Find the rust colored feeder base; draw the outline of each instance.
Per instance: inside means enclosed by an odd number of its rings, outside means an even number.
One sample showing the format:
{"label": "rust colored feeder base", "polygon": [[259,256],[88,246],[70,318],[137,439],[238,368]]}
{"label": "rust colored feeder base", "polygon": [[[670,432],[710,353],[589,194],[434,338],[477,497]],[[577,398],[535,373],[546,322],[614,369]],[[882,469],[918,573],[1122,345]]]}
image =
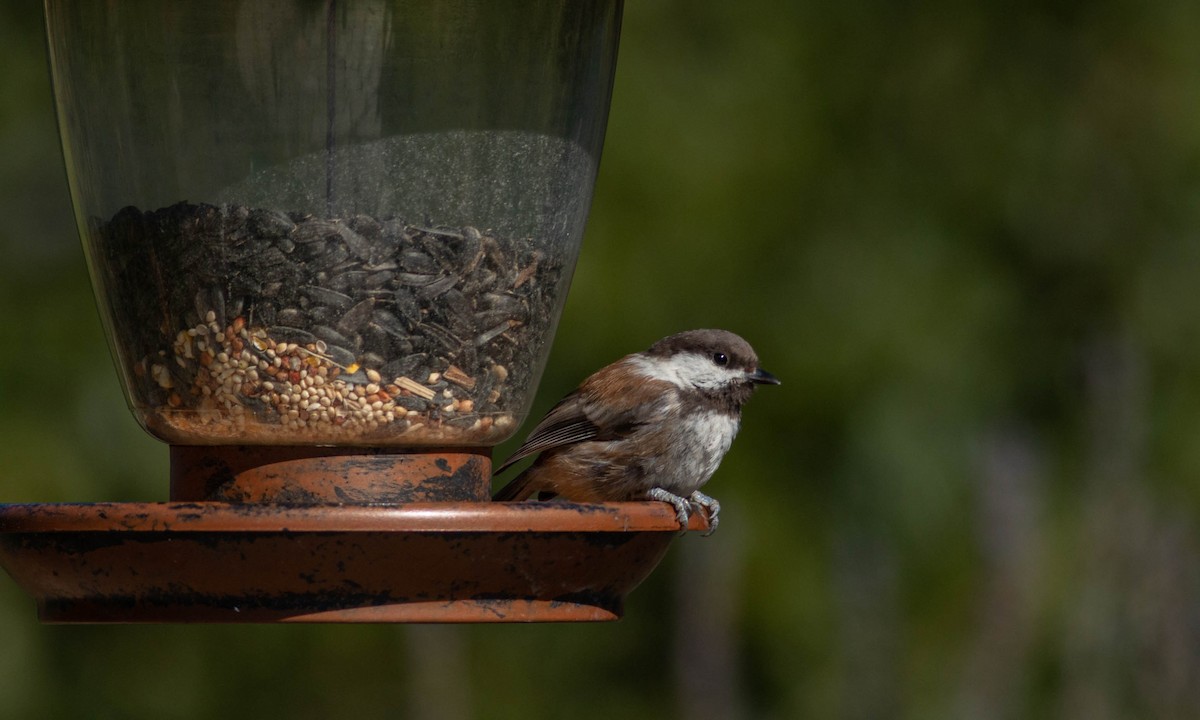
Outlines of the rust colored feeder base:
{"label": "rust colored feeder base", "polygon": [[486,501],[490,498],[491,457],[489,449],[464,448],[407,450],[401,449],[294,446],[171,446],[171,501],[212,501],[241,503],[310,504],[396,504],[418,502]]}
{"label": "rust colored feeder base", "polygon": [[[0,562],[16,582],[36,599],[40,619],[50,623],[111,622],[445,622],[596,621],[620,618],[624,597],[657,566],[679,528],[671,507],[664,503],[618,503],[595,505],[547,503],[418,503],[384,506],[288,506],[265,503],[174,502],[154,503],[0,505]],[[707,529],[697,515],[689,529]]]}

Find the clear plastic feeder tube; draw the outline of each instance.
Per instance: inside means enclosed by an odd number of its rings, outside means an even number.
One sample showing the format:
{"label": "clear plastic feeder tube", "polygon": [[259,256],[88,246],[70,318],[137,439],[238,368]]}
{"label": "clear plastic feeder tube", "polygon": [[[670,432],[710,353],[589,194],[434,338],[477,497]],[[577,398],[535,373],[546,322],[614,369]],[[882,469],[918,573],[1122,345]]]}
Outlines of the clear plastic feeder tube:
{"label": "clear plastic feeder tube", "polygon": [[414,0],[205,0],[197,2],[46,0],[50,60],[70,188],[100,310],[132,411],[152,434],[174,444],[314,444],[375,446],[492,445],[512,435],[529,408],[569,286],[597,173],[615,65],[621,8],[620,0]]}

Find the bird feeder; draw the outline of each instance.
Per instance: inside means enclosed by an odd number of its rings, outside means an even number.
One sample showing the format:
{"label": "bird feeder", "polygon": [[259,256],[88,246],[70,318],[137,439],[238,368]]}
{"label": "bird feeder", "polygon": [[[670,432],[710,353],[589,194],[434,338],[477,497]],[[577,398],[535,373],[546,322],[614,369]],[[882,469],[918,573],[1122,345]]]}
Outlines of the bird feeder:
{"label": "bird feeder", "polygon": [[656,566],[679,527],[665,504],[554,505],[489,503],[492,447],[512,436],[528,414],[574,269],[601,152],[619,37],[621,0],[482,2],[478,0],[306,0],[101,3],[45,0],[50,64],[70,188],[104,328],[130,408],[147,432],[171,445],[170,502],[0,506],[0,563],[37,601],[41,619],[51,622],[424,621],[602,620],[620,617],[623,597]]}

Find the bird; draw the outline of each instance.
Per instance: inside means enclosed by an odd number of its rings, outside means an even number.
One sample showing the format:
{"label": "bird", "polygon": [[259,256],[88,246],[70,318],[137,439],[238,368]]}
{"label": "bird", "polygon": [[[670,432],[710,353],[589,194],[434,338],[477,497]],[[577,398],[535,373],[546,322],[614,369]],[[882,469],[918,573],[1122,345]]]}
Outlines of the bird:
{"label": "bird", "polygon": [[522,459],[537,455],[533,463],[492,497],[495,502],[511,502],[553,498],[580,503],[643,500],[671,503],[684,533],[694,507],[707,513],[710,535],[719,525],[720,502],[700,491],[715,472],[739,430],[742,408],[758,385],[779,385],[779,379],[759,366],[756,353],[744,338],[721,329],[697,329],[674,334],[659,340],[644,351],[629,354],[592,374],[547,413],[516,451],[495,470],[496,477]]}

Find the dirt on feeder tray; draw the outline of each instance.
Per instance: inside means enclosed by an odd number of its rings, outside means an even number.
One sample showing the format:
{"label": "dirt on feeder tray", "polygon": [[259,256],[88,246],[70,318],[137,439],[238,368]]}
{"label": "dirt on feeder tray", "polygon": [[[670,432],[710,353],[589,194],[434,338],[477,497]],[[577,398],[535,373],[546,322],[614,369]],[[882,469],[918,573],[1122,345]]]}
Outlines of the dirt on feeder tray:
{"label": "dirt on feeder tray", "polygon": [[362,216],[340,219],[241,207],[182,203],[152,212],[128,208],[93,228],[117,342],[137,407],[151,431],[170,442],[401,444],[491,444],[511,434],[552,320],[562,273],[559,258],[532,240],[501,239],[472,227],[423,227]]}

